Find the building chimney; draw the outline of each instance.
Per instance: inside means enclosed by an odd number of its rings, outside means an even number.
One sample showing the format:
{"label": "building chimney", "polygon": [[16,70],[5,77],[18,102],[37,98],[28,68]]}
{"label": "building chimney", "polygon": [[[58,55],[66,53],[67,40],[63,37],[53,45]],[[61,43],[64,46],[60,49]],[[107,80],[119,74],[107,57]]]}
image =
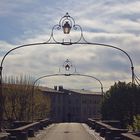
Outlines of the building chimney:
{"label": "building chimney", "polygon": [[59,86],[59,91],[63,91],[63,86]]}
{"label": "building chimney", "polygon": [[57,86],[54,86],[54,90],[57,90]]}

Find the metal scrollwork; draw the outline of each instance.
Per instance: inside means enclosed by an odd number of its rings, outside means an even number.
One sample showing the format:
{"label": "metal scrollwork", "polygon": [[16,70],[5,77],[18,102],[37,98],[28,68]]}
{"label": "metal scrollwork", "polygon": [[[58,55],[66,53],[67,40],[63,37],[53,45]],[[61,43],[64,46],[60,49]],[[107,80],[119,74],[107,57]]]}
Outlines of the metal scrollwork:
{"label": "metal scrollwork", "polygon": [[66,73],[64,74],[69,74],[76,73],[76,68],[68,58],[63,64],[63,65],[59,67],[59,72],[65,71],[64,72]]}
{"label": "metal scrollwork", "polygon": [[[64,45],[72,45],[73,43],[77,43],[81,41],[83,38],[84,43],[85,41],[85,39],[84,38],[82,29],[80,25],[76,24],[74,18],[72,17],[67,13],[66,12],[65,16],[64,16],[60,19],[59,23],[53,26],[50,38],[47,42],[48,43],[52,41],[52,42]],[[55,30],[60,31],[62,30],[64,33],[65,34],[69,34],[73,31],[80,31],[80,35],[77,40],[73,40],[70,38],[69,37],[69,41],[65,41],[64,37],[61,41],[58,41],[54,35],[54,31],[57,31]],[[68,33],[65,33],[66,32]]]}

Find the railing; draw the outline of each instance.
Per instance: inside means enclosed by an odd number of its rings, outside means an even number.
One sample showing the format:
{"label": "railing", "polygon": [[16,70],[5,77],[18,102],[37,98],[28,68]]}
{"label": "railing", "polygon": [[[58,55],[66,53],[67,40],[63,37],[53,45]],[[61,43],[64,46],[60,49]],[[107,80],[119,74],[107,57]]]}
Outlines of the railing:
{"label": "railing", "polygon": [[114,127],[108,124],[118,123],[114,121],[101,121],[92,119],[88,119],[87,123],[91,128],[95,130],[95,132],[99,133],[100,135],[100,136],[105,138],[105,140],[140,140],[140,137],[137,136],[133,134],[129,133],[127,129],[122,129]]}
{"label": "railing", "polygon": [[126,140],[140,140],[140,137],[137,136],[133,134],[129,133],[125,133],[123,134],[122,135],[123,139]]}
{"label": "railing", "polygon": [[6,132],[10,134],[9,139],[4,139],[0,138],[0,140],[28,140],[28,137],[33,137],[35,136],[35,132],[36,132],[44,127],[48,126],[51,122],[49,119],[43,119],[45,120],[40,120],[40,121],[28,124],[14,129],[7,129]]}
{"label": "railing", "polygon": [[0,140],[10,140],[8,139],[10,134],[8,133],[2,133],[1,131],[0,136]]}

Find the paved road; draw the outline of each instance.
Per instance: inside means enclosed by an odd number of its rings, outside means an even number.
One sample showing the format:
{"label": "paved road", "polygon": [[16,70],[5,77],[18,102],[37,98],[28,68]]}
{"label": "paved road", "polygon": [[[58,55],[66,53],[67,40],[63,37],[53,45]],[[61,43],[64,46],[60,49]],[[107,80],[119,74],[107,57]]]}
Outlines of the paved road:
{"label": "paved road", "polygon": [[90,131],[92,130],[88,130],[90,129],[84,124],[76,123],[61,123],[57,124],[54,124],[50,126],[49,127],[44,129],[44,130],[39,132],[36,136],[37,137],[31,138],[28,139],[31,140],[104,140],[100,138],[99,137],[96,133],[92,134],[90,133],[94,133]]}

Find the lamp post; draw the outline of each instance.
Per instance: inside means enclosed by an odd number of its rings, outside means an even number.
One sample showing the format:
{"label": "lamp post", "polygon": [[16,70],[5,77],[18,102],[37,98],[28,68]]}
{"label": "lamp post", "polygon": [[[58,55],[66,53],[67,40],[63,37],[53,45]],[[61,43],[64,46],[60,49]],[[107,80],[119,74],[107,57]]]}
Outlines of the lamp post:
{"label": "lamp post", "polygon": [[[77,44],[82,45],[92,45],[102,46],[115,49],[120,51],[124,53],[127,57],[129,61],[131,66],[132,76],[132,84],[134,84],[136,80],[135,78],[133,62],[130,56],[127,52],[120,48],[113,45],[103,44],[105,43],[100,43],[88,42],[85,38],[83,34],[83,31],[81,26],[77,24],[75,24],[75,21],[67,12],[65,16],[64,16],[60,19],[58,24],[54,25],[51,32],[50,37],[47,41],[43,42],[28,44],[18,46],[8,51],[3,57],[0,64],[0,105],[0,130],[2,126],[3,112],[3,100],[2,83],[2,72],[4,60],[6,59],[7,55],[11,53],[12,51],[25,47],[33,46],[44,45],[53,45],[57,44],[64,45],[73,45]],[[54,36],[54,30],[58,30],[63,31],[64,34],[69,34],[71,33],[71,29],[73,29],[73,31],[75,31],[79,29],[80,34],[77,40],[73,41],[74,40],[69,39],[69,41],[65,41],[63,38],[62,41],[58,41]]]}
{"label": "lamp post", "polygon": [[2,129],[3,115],[3,101],[2,88],[2,67],[0,67],[0,132],[2,131],[1,128]]}

